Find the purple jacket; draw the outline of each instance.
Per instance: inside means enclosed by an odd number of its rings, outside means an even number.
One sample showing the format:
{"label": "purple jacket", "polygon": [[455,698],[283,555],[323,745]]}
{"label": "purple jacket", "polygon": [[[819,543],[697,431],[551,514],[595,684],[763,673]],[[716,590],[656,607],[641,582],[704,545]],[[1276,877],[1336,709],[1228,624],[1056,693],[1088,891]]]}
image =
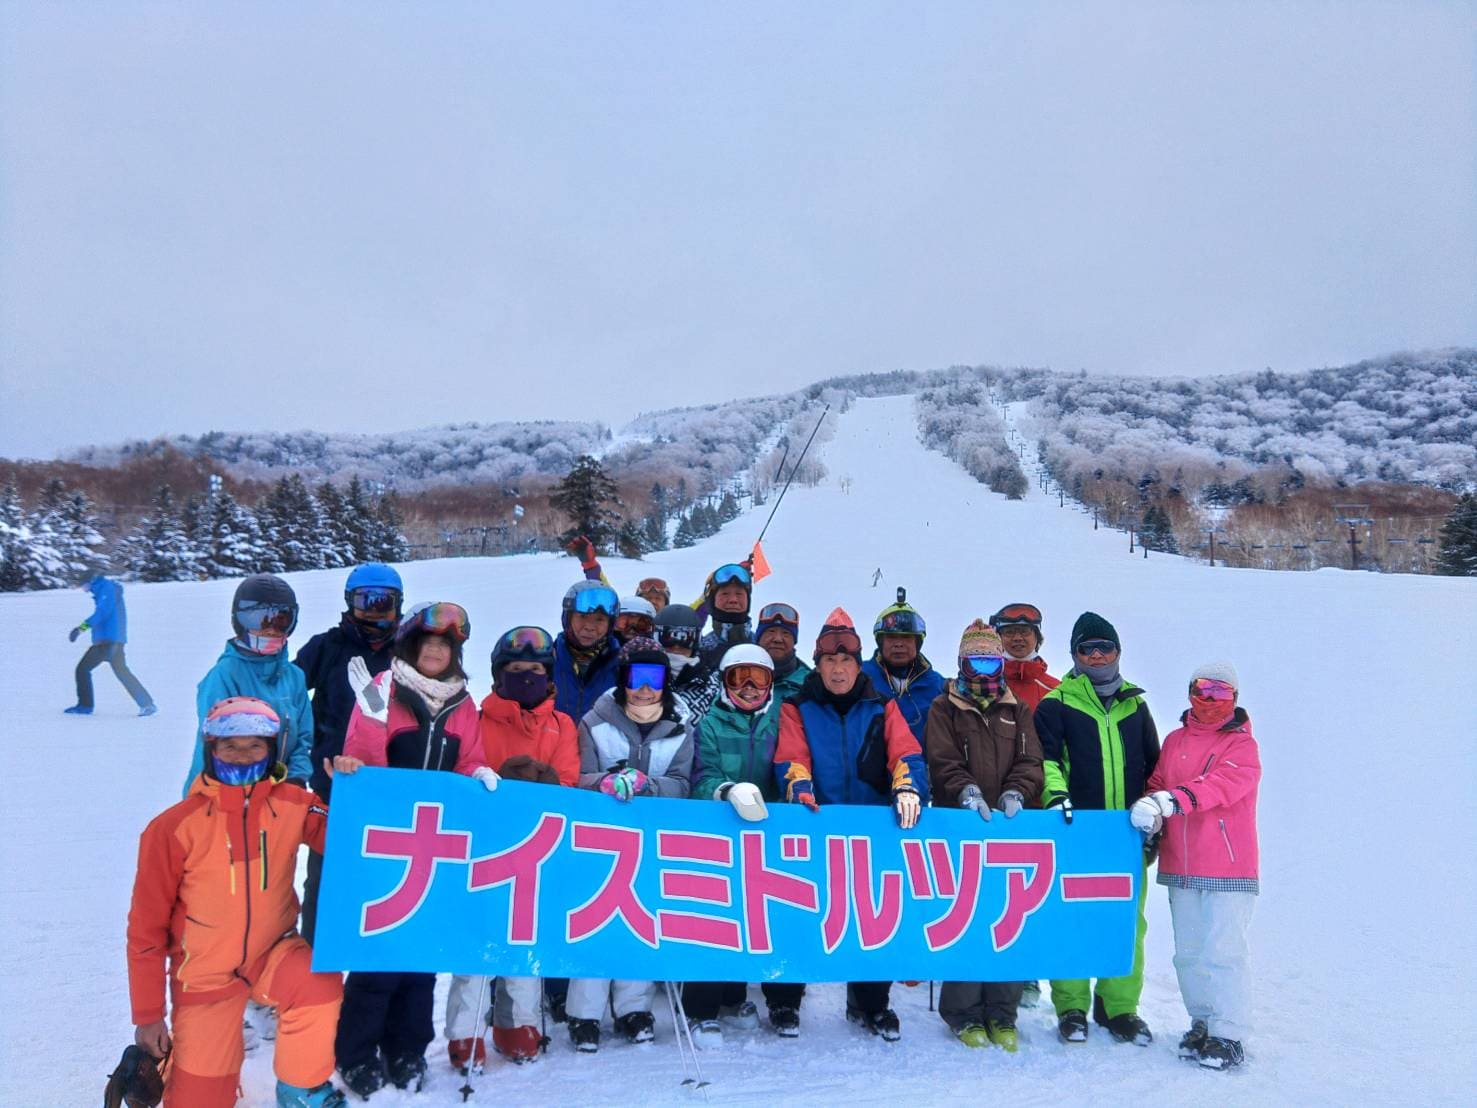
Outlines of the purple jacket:
{"label": "purple jacket", "polygon": [[1147,784],[1147,793],[1164,790],[1172,792],[1182,811],[1165,819],[1158,863],[1158,883],[1177,887],[1218,891],[1258,892],[1259,865],[1256,806],[1261,770],[1258,748],[1246,712],[1238,707],[1231,719],[1218,728],[1197,722],[1186,713],[1181,726],[1167,736],[1157,765]]}

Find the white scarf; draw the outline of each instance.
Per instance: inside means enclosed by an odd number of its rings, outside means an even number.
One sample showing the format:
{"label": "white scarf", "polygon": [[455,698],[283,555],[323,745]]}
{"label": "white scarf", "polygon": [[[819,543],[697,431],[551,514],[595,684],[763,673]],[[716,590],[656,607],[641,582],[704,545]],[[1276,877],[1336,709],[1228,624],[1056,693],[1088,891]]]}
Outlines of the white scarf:
{"label": "white scarf", "polygon": [[624,707],[625,714],[637,724],[653,724],[662,718],[664,705],[661,701],[647,705],[635,705],[628,700]]}
{"label": "white scarf", "polygon": [[426,704],[432,716],[437,715],[448,701],[464,689],[466,684],[465,679],[460,677],[443,680],[425,676],[404,660],[397,658],[392,661],[391,671],[394,681],[418,694]]}

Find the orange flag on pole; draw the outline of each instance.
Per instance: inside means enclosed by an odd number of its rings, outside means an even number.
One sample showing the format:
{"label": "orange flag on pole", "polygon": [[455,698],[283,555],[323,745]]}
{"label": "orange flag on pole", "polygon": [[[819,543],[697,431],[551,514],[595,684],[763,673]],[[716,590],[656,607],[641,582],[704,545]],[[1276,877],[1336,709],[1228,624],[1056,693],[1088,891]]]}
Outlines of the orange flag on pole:
{"label": "orange flag on pole", "polygon": [[773,573],[764,554],[761,543],[756,542],[751,554],[751,561],[752,565],[751,574],[753,582],[757,583]]}

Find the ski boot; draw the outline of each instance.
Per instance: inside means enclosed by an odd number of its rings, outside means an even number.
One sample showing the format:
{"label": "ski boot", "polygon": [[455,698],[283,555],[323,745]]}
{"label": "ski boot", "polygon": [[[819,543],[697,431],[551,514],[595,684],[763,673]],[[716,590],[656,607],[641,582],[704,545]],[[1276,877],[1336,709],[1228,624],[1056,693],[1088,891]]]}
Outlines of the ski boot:
{"label": "ski boot", "polygon": [[969,1023],[955,1030],[956,1037],[965,1045],[972,1048],[983,1048],[990,1045],[990,1037],[986,1027],[977,1023]]}
{"label": "ski boot", "polygon": [[778,1036],[786,1038],[797,1038],[800,1033],[800,1019],[798,1009],[786,1006],[776,1006],[769,1009],[769,1023]]}
{"label": "ski boot", "polygon": [[1083,1043],[1087,1041],[1088,1033],[1088,1022],[1084,1011],[1072,1009],[1065,1012],[1059,1017],[1058,1026],[1058,1033],[1060,1040],[1064,1043]]}
{"label": "ski boot", "polygon": [[1006,1021],[988,1020],[987,1025],[987,1033],[990,1042],[1008,1053],[1016,1053],[1018,1049],[1018,1033],[1014,1024]]}
{"label": "ski boot", "polygon": [[334,1087],[332,1083],[327,1081],[311,1089],[291,1085],[279,1080],[276,1087],[276,1103],[279,1108],[344,1108],[348,1103],[344,1093]]}
{"label": "ski boot", "polygon": [[386,1085],[385,1067],[381,1059],[377,1056],[368,1061],[352,1066],[346,1070],[340,1069],[340,1076],[345,1086],[358,1097],[366,1100]]}
{"label": "ski boot", "polygon": [[449,1061],[452,1068],[465,1076],[468,1072],[479,1075],[484,1072],[487,1055],[485,1039],[478,1037],[449,1040],[447,1045]]}
{"label": "ski boot", "polygon": [[848,1021],[855,1023],[887,1042],[897,1042],[900,1038],[900,1022],[895,1012],[888,1007],[877,1012],[863,1012],[857,1009],[848,1007],[847,1014]]}
{"label": "ski boot", "polygon": [[93,714],[93,708],[78,704],[63,710],[65,714],[87,716]]}
{"label": "ski boot", "polygon": [[692,1037],[692,1043],[696,1048],[704,1050],[713,1050],[722,1049],[724,1042],[724,1034],[722,1024],[716,1019],[708,1020],[689,1020],[688,1026]]}
{"label": "ski boot", "polygon": [[530,1025],[513,1028],[493,1028],[493,1048],[501,1055],[516,1063],[522,1063],[535,1060],[547,1043],[540,1035],[538,1029]]}
{"label": "ski boot", "polygon": [[741,1030],[751,1030],[757,1028],[759,1022],[757,1008],[753,1002],[746,999],[739,1004],[722,1006],[719,1011],[719,1018],[734,1028]]}
{"label": "ski boot", "polygon": [[578,1053],[594,1053],[598,1051],[601,1037],[600,1026],[598,1020],[569,1017],[567,1021],[572,1044]]}
{"label": "ski boot", "polygon": [[1023,982],[1020,1006],[1027,1008],[1034,1008],[1038,1006],[1041,995],[1040,981],[1034,980]]}
{"label": "ski boot", "polygon": [[1125,1013],[1109,1019],[1102,1001],[1099,997],[1094,1000],[1093,1018],[1095,1022],[1107,1029],[1116,1041],[1146,1047],[1153,1041],[1153,1037],[1146,1023],[1135,1013]]}
{"label": "ski boot", "polygon": [[400,1089],[415,1092],[421,1092],[427,1072],[427,1065],[424,1055],[407,1054],[388,1060],[386,1067],[390,1082]]}
{"label": "ski boot", "polygon": [[1244,1060],[1244,1052],[1240,1041],[1211,1036],[1207,1036],[1198,1059],[1199,1066],[1219,1070],[1229,1069],[1241,1064]]}
{"label": "ski boot", "polygon": [[648,1043],[654,1041],[654,1018],[650,1012],[637,1011],[615,1018],[614,1029],[626,1038],[629,1043],[636,1044]]}
{"label": "ski boot", "polygon": [[1180,1040],[1178,1048],[1178,1057],[1183,1060],[1198,1061],[1202,1050],[1208,1037],[1207,1022],[1197,1019],[1192,1021],[1192,1026]]}

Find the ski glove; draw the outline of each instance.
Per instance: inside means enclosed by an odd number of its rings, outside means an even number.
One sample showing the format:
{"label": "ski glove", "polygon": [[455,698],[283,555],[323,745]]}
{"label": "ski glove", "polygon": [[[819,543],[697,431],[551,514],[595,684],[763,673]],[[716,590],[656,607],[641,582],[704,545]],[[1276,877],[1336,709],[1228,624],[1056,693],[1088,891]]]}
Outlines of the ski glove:
{"label": "ski glove", "polygon": [[1014,818],[1024,808],[1025,800],[1023,795],[1017,790],[1007,790],[1000,797],[1001,809],[1007,818]]}
{"label": "ski glove", "polygon": [[1161,830],[1164,818],[1178,813],[1181,809],[1172,794],[1164,790],[1160,790],[1135,802],[1130,811],[1131,824],[1137,829],[1146,834],[1154,834]]}
{"label": "ski glove", "polygon": [[382,724],[388,720],[388,702],[374,678],[369,672],[366,662],[362,657],[356,656],[347,664],[347,675],[357,703],[364,715]]}
{"label": "ski glove", "polygon": [[971,783],[961,791],[959,799],[962,808],[976,812],[983,820],[988,821],[992,818],[991,811],[983,796],[982,792],[978,786]]}
{"label": "ski glove", "polygon": [[648,782],[646,775],[638,770],[629,767],[606,775],[600,780],[599,787],[601,791],[623,802],[627,802],[646,789]]}
{"label": "ski glove", "polygon": [[1068,796],[1063,796],[1051,802],[1048,806],[1049,809],[1058,810],[1062,813],[1065,823],[1069,825],[1073,822],[1073,806]]}
{"label": "ski glove", "polygon": [[819,812],[819,804],[815,797],[813,782],[809,780],[794,781],[791,787],[790,797],[792,801],[802,804],[814,812]]}
{"label": "ski glove", "polygon": [[596,553],[593,545],[587,537],[582,535],[574,538],[564,548],[572,555],[580,559],[582,568],[587,569],[592,568],[596,562]]}
{"label": "ski glove", "polygon": [[767,807],[759,788],[751,783],[726,783],[720,786],[716,792],[717,799],[727,800],[742,819],[753,822],[761,821],[767,817]]}
{"label": "ski glove", "polygon": [[489,792],[496,791],[500,779],[496,772],[489,767],[481,766],[474,770],[471,776],[476,780],[481,782]]}
{"label": "ski glove", "polygon": [[894,793],[894,810],[899,827],[903,829],[911,829],[917,824],[921,814],[922,805],[920,796],[916,791],[909,789],[902,789]]}
{"label": "ski glove", "polygon": [[88,629],[85,623],[72,629],[68,634],[69,642],[75,642],[82,633]]}

